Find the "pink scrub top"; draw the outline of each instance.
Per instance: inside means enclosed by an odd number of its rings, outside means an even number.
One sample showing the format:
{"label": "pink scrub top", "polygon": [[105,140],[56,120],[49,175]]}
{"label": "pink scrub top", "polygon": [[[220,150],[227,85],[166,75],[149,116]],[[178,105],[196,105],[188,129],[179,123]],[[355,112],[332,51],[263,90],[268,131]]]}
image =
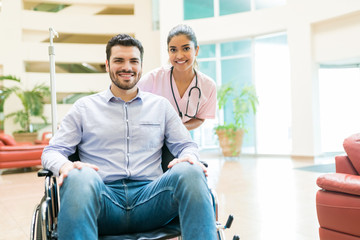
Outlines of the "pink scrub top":
{"label": "pink scrub top", "polygon": [[188,88],[185,92],[182,98],[181,98],[175,82],[174,77],[172,77],[172,83],[174,94],[174,97],[171,88],[170,81],[171,66],[165,66],[153,70],[142,77],[137,85],[142,91],[150,92],[167,98],[178,113],[178,110],[174,98],[175,97],[180,110],[183,114],[182,120],[183,124],[192,118],[185,116],[187,106],[188,98],[189,102],[187,113],[192,117],[196,112],[197,105],[199,101],[198,111],[195,118],[204,119],[214,119],[216,111],[216,84],[210,77],[196,70],[198,81],[197,86],[201,92],[200,101],[199,98],[199,91],[195,89],[191,90],[190,100],[189,97],[189,92],[196,84],[196,79],[195,76]]}

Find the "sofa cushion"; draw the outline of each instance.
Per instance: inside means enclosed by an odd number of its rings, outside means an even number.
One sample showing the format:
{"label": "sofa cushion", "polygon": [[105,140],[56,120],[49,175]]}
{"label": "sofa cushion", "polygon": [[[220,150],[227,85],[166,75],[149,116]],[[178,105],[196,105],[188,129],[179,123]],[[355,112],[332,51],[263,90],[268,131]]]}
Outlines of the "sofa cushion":
{"label": "sofa cushion", "polygon": [[356,175],[337,173],[329,173],[321,175],[317,179],[317,185],[321,188],[330,191],[346,193],[360,196],[360,176]]}
{"label": "sofa cushion", "polygon": [[0,140],[5,144],[3,145],[13,146],[17,145],[17,143],[13,137],[9,135],[3,133],[1,134],[0,135]]}
{"label": "sofa cushion", "polygon": [[358,133],[350,136],[344,140],[343,145],[345,151],[352,164],[358,173],[359,171],[360,173],[360,133]]}
{"label": "sofa cushion", "polygon": [[13,146],[17,145],[17,144],[14,138],[9,135],[2,133],[0,135],[0,139],[4,144],[5,145]]}

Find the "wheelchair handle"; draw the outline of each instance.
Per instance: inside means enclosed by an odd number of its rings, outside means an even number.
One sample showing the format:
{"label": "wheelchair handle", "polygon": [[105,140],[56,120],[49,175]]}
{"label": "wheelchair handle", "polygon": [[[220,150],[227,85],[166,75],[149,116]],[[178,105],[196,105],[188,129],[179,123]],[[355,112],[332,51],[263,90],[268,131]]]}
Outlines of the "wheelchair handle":
{"label": "wheelchair handle", "polygon": [[39,170],[37,174],[39,178],[40,177],[47,177],[47,176],[51,177],[53,174],[50,170],[46,169],[42,169],[40,170]]}
{"label": "wheelchair handle", "polygon": [[224,227],[226,230],[226,228],[230,228],[234,219],[233,215],[229,215],[228,219]]}
{"label": "wheelchair handle", "polygon": [[240,237],[237,235],[236,234],[233,238],[233,240],[240,240]]}

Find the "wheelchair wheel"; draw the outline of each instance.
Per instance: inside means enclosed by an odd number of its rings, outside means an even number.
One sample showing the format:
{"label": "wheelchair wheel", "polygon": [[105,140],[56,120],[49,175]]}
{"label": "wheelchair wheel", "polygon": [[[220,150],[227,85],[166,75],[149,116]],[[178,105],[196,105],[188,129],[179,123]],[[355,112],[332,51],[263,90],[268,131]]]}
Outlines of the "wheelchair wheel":
{"label": "wheelchair wheel", "polygon": [[40,215],[40,211],[38,211],[37,214],[36,229],[36,233],[35,237],[36,236],[35,240],[43,240],[42,231],[42,219]]}
{"label": "wheelchair wheel", "polygon": [[43,240],[42,231],[42,222],[40,209],[41,205],[45,198],[43,197],[40,203],[41,204],[36,205],[33,215],[32,220],[30,232],[30,240]]}

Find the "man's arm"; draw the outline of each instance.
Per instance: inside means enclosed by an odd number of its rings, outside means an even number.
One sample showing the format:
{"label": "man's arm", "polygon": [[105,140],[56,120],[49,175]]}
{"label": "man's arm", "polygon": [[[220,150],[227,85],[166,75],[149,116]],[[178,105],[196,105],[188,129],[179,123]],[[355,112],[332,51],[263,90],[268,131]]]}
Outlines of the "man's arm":
{"label": "man's arm", "polygon": [[188,162],[192,164],[196,164],[200,166],[203,170],[207,176],[207,169],[199,160],[199,155],[198,148],[197,144],[193,141],[189,132],[178,116],[178,115],[169,102],[168,103],[167,114],[165,124],[166,124],[165,129],[165,142],[170,152],[176,157],[169,163],[168,168],[170,168],[180,162]]}
{"label": "man's arm", "polygon": [[64,118],[58,130],[51,139],[48,146],[45,147],[42,156],[42,163],[43,167],[52,171],[55,176],[60,176],[60,169],[63,165],[72,163],[67,157],[74,153],[77,146],[81,139],[81,134],[80,121],[81,119],[79,111],[77,108],[76,104],[74,104],[70,111]]}

